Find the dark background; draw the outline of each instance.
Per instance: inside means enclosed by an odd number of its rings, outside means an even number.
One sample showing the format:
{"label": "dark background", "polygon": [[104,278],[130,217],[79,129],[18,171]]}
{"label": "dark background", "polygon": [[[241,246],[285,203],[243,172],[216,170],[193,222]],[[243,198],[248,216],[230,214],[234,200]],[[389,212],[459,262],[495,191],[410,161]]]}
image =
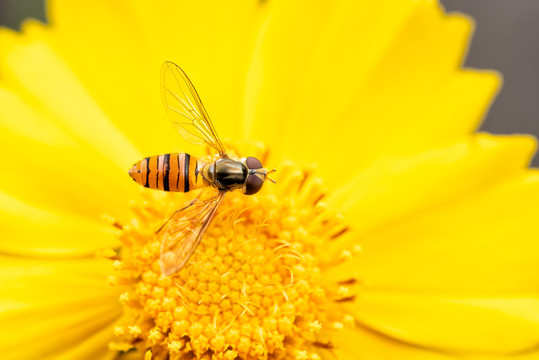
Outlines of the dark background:
{"label": "dark background", "polygon": [[[494,133],[508,134],[517,133],[529,133],[539,135],[539,0],[440,0],[449,12],[458,11],[471,15],[476,20],[476,29],[465,65],[482,69],[496,69],[504,75],[504,86],[484,122],[481,129]],[[43,0],[0,0],[0,25],[18,28],[20,21],[27,17],[45,19]],[[539,167],[539,156],[532,164]]]}

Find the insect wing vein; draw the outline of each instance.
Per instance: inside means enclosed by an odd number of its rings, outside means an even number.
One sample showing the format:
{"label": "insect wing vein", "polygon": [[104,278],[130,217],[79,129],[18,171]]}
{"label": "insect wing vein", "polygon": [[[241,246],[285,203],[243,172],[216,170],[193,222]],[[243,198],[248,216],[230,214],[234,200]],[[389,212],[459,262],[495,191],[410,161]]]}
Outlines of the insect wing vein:
{"label": "insect wing vein", "polygon": [[162,234],[160,265],[163,275],[169,276],[179,271],[183,268],[202,239],[226,193],[222,191],[216,196],[206,200],[195,199],[186,206],[176,212],[164,227]]}
{"label": "insect wing vein", "polygon": [[221,156],[226,155],[226,151],[219,137],[195,88],[183,70],[177,65],[171,62],[165,62],[162,67],[162,97],[165,109],[173,124],[184,138],[189,141],[198,145],[203,142],[217,150]]}

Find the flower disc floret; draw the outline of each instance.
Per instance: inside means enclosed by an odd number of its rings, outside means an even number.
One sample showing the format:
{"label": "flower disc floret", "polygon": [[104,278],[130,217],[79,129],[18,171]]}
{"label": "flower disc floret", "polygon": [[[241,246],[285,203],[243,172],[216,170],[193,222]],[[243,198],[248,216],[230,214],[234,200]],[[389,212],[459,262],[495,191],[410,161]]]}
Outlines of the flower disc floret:
{"label": "flower disc floret", "polygon": [[167,356],[228,359],[272,359],[317,358],[317,349],[332,347],[331,343],[319,337],[324,328],[335,329],[345,316],[336,304],[350,296],[350,290],[344,285],[325,280],[322,275],[322,269],[328,261],[325,251],[327,242],[345,233],[347,228],[340,217],[330,213],[322,202],[324,192],[319,180],[311,176],[309,171],[298,170],[292,163],[281,168],[280,191],[267,190],[256,196],[246,196],[238,192],[228,194],[198,248],[182,270],[170,277],[162,276],[159,265],[161,235],[154,232],[167,217],[166,213],[186,200],[189,196],[181,194],[173,204],[163,205],[166,195],[155,193],[145,193],[146,199],[144,206],[134,205],[138,217],[133,223],[122,227],[120,238],[124,245],[118,259],[114,264],[116,283],[129,285],[119,300],[125,307],[127,315],[125,325],[114,330],[119,340],[110,346],[119,349],[136,348],[155,359],[163,359]]}

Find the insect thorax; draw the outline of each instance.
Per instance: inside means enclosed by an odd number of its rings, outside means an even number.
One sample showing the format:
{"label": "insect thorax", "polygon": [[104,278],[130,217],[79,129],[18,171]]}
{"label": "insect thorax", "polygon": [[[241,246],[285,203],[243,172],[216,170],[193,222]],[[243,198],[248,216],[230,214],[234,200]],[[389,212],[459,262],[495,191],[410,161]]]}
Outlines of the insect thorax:
{"label": "insect thorax", "polygon": [[203,174],[206,180],[221,190],[232,190],[243,187],[245,184],[248,173],[248,169],[242,162],[227,158],[222,158],[206,165],[203,170]]}

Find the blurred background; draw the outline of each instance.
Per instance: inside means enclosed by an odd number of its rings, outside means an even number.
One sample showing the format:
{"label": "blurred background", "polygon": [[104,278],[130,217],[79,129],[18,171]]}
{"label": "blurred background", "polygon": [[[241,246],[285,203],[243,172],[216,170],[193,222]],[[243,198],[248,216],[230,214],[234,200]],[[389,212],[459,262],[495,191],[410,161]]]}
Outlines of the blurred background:
{"label": "blurred background", "polygon": [[[539,0],[440,0],[448,12],[459,11],[470,15],[476,20],[476,29],[466,61],[465,66],[483,69],[496,69],[504,75],[504,86],[493,105],[482,126],[482,130],[500,134],[531,133],[539,137]],[[0,0],[0,25],[18,29],[20,22],[25,18],[30,17],[45,20],[44,0]],[[535,157],[533,165],[539,167],[539,157]]]}

